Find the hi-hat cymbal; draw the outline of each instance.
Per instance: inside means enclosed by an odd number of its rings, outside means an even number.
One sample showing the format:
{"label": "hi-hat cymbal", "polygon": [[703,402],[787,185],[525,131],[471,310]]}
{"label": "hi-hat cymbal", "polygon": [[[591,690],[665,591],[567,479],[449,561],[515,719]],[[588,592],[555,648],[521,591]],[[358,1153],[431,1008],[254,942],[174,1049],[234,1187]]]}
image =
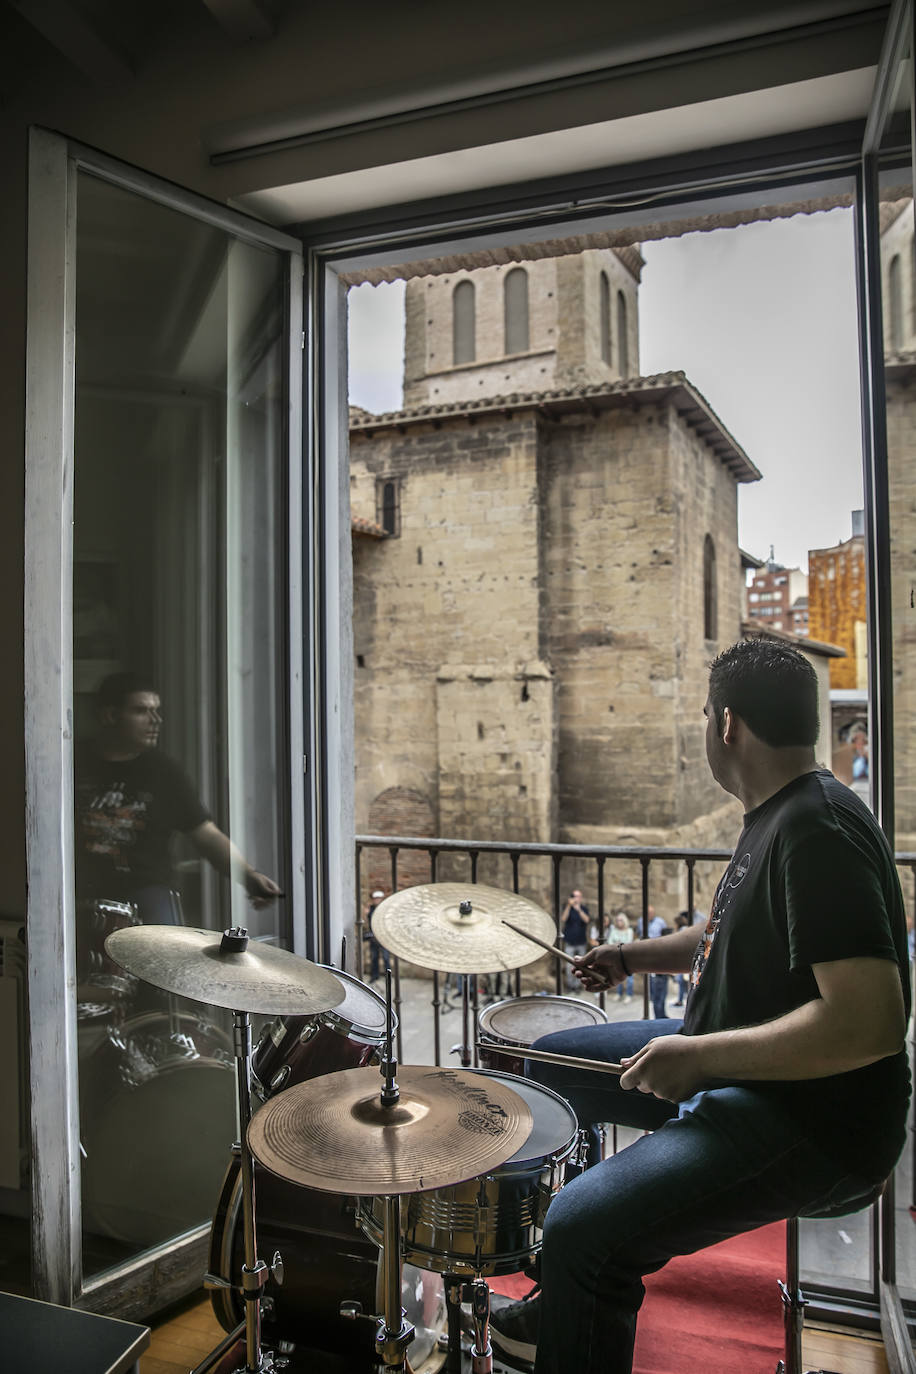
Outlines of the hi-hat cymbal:
{"label": "hi-hat cymbal", "polygon": [[296,1014],[313,1015],[333,1008],[345,999],[344,985],[329,971],[283,949],[252,940],[241,950],[223,949],[223,932],[164,925],[147,925],[116,931],[105,940],[105,947],[112,959],[137,977],[157,987],[205,1003],[235,1010],[275,1015]]}
{"label": "hi-hat cymbal", "polygon": [[[421,885],[400,890],[379,903],[371,917],[372,932],[380,944],[398,956],[426,968],[462,973],[488,973],[514,970],[544,957],[542,950],[501,923],[503,918],[551,943],[556,939],[556,928],[551,917],[528,898],[485,885],[452,882]],[[470,909],[464,912],[463,905],[470,903]]]}
{"label": "hi-hat cymbal", "polygon": [[450,1186],[493,1170],[510,1158],[526,1142],[532,1126],[531,1112],[524,1100],[504,1081],[451,1067],[401,1066],[398,1071],[399,1101],[390,1107],[381,1104],[382,1077],[376,1067],[345,1070],[311,1079],[282,1091],[257,1112],[248,1129],[248,1142],[253,1156],[270,1171],[295,1184],[327,1192],[370,1196],[414,1193]]}

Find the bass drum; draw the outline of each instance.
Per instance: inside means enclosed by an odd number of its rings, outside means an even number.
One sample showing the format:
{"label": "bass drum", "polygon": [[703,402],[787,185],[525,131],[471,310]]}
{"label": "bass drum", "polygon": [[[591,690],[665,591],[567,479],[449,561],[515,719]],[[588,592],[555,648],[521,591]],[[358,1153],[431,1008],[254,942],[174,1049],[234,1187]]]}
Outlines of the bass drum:
{"label": "bass drum", "polygon": [[[301,1188],[259,1168],[256,1172],[257,1253],[269,1264],[276,1251],[282,1256],[284,1274],[281,1286],[270,1277],[263,1290],[262,1315],[263,1341],[269,1347],[281,1341],[345,1357],[354,1371],[375,1369],[375,1321],[340,1317],[340,1303],[357,1301],[365,1314],[378,1314],[383,1307],[381,1250],[357,1228],[354,1198]],[[429,1374],[441,1367],[446,1353],[438,1350],[438,1340],[446,1325],[444,1286],[440,1277],[407,1264],[403,1265],[402,1304],[417,1334],[408,1351],[412,1369]],[[234,1157],[225,1176],[210,1237],[209,1272],[239,1286],[244,1255],[240,1164]],[[244,1302],[236,1289],[218,1288],[210,1292],[214,1311],[224,1330],[232,1332],[244,1319]]]}
{"label": "bass drum", "polygon": [[234,1059],[231,1034],[191,1012],[152,1011],[80,1037],[80,1135],[82,1150],[83,1230],[140,1247],[151,1246],[206,1221],[218,1191],[228,1143],[238,1137]]}

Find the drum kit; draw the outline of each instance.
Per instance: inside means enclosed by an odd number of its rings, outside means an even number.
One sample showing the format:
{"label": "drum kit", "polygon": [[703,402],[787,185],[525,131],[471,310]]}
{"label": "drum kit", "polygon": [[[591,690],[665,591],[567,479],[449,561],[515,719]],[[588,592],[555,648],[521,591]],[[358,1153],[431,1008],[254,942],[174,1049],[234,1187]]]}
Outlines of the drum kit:
{"label": "drum kit", "polygon": [[[310,1360],[309,1368],[433,1371],[445,1356],[449,1374],[462,1370],[462,1328],[472,1335],[472,1374],[492,1371],[487,1278],[523,1271],[537,1259],[546,1211],[571,1166],[584,1164],[585,1139],[568,1104],[554,1092],[521,1076],[531,1040],[547,1031],[606,1020],[597,1006],[570,998],[538,996],[507,999],[481,1014],[477,1039],[482,1068],[471,1069],[465,977],[462,1068],[397,1065],[390,974],[386,1001],[349,974],[252,939],[240,927],[220,933],[177,926],[141,926],[120,918],[104,941],[105,975],[143,981],[161,990],[232,1011],[239,1139],[234,1146],[212,1227],[207,1285],[227,1337],[192,1374],[273,1374],[303,1348],[328,1360]],[[551,917],[524,897],[479,885],[444,883],[406,889],[386,899],[374,912],[373,931],[383,946],[425,968],[477,974],[512,970],[539,958],[557,934]],[[251,1015],[272,1017],[252,1050]],[[259,1256],[258,1240],[268,1240],[269,1263]],[[580,1059],[548,1056],[575,1067]]]}

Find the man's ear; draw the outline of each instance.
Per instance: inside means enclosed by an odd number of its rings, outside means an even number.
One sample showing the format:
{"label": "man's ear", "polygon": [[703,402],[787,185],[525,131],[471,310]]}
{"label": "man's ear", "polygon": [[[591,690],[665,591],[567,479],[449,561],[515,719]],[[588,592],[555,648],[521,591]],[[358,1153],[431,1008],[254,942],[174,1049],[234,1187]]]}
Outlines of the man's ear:
{"label": "man's ear", "polygon": [[737,731],[737,718],[728,706],[723,708],[722,732],[721,736],[723,743],[732,744],[735,742]]}

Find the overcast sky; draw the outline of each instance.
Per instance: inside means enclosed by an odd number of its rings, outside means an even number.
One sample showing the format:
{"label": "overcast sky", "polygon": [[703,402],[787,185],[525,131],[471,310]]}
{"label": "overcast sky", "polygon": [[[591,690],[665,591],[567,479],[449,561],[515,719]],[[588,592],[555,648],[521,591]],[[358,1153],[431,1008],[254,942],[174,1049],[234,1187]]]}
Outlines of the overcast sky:
{"label": "overcast sky", "polygon": [[[836,211],[644,244],[645,265],[640,290],[640,370],[644,375],[682,369],[763,474],[763,481],[739,488],[739,542],[746,551],[765,559],[772,543],[778,562],[807,569],[807,550],[832,545],[851,535],[851,511],[862,506],[859,393],[852,211]],[[399,409],[402,397],[403,341],[403,283],[350,290],[350,401],[374,412]]]}

